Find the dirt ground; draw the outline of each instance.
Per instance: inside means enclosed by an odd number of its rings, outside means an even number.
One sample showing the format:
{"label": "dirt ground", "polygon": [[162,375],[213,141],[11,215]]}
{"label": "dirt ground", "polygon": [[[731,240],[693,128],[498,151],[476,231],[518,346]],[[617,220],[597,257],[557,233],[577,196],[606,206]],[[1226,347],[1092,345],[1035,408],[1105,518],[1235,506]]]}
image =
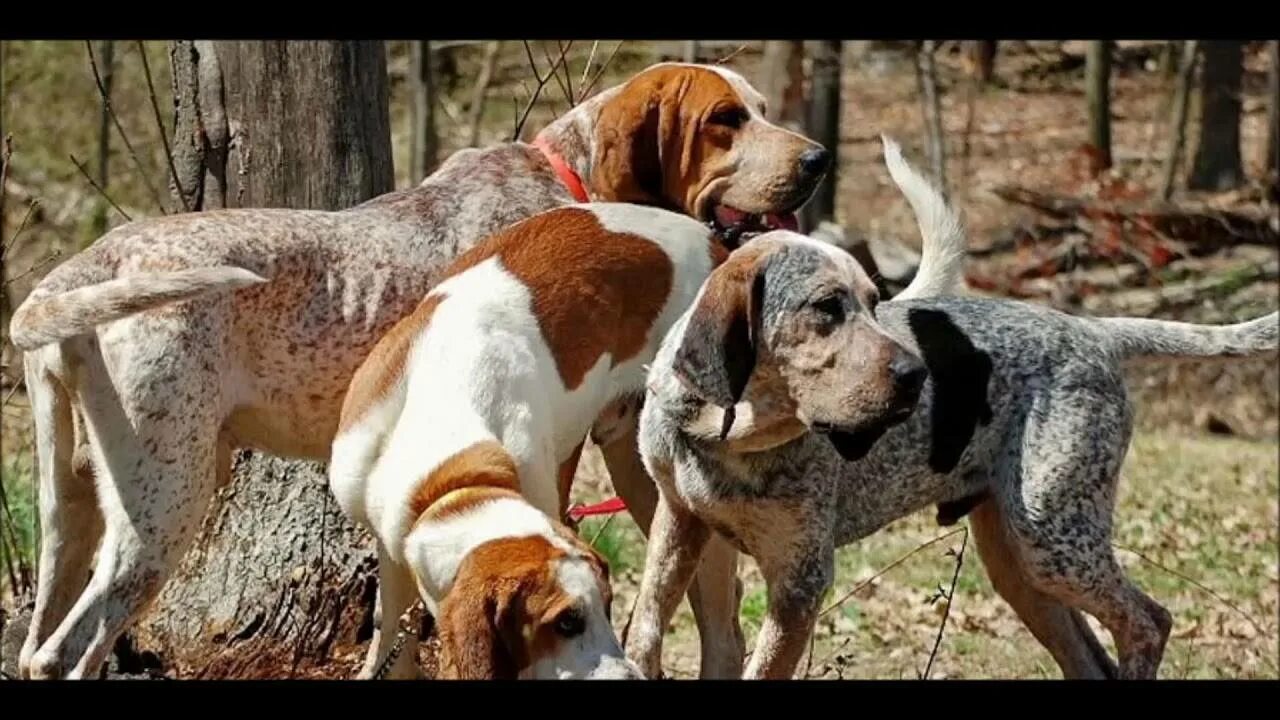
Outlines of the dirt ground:
{"label": "dirt ground", "polygon": [[[1280,369],[1273,358],[1235,363],[1143,364],[1128,373],[1140,428],[1124,467],[1115,525],[1116,554],[1138,584],[1171,610],[1175,623],[1161,675],[1168,678],[1275,678],[1280,676],[1280,537]],[[1046,191],[1088,194],[1096,181],[1080,175],[1077,152],[1085,133],[1082,69],[1060,69],[1083,50],[1038,42],[1027,48],[1010,42],[996,62],[996,83],[973,94],[971,119],[959,55],[939,56],[951,197],[963,212],[973,248],[983,247],[1035,217],[993,196],[992,187],[1011,182]],[[947,604],[936,596],[951,583],[964,533],[961,529],[887,570],[896,560],[951,530],[936,527],[931,513],[922,511],[839,553],[829,612],[822,616],[805,676],[827,678],[916,678],[926,667]],[[898,56],[872,53],[846,65],[837,194],[838,220],[854,233],[918,243],[914,219],[883,168],[878,134],[888,131],[902,143],[908,158],[925,167],[922,116],[911,66]],[[929,676],[933,678],[1057,678],[1055,664],[993,591],[970,544],[963,557],[950,612]],[[68,115],[53,113],[59,120],[46,131],[35,120],[7,119],[6,130],[40,153],[17,166],[16,180],[45,206],[37,233],[5,271],[6,278],[25,273],[52,246],[72,253],[83,237],[83,217],[94,204],[64,160],[68,149],[54,133],[86,139],[90,131],[67,128]],[[1137,43],[1123,43],[1112,83],[1114,168],[1107,177],[1148,189],[1156,186],[1164,149],[1167,88]],[[628,516],[588,521],[582,529],[612,561],[616,583],[614,617],[621,630],[631,606],[643,559],[643,538]],[[1187,305],[1142,307],[1142,315],[1227,323],[1260,315],[1280,307],[1280,289],[1267,282],[1250,284]],[[21,527],[34,527],[29,469],[27,399],[18,390],[3,408],[4,479]],[[1265,63],[1259,52],[1248,59],[1241,135],[1246,174],[1261,176],[1266,107],[1260,95]],[[8,106],[46,96],[52,109],[86,108],[85,79],[46,45],[28,67],[40,60],[52,68],[47,81],[78,89],[75,97],[54,97],[34,82],[13,87]],[[466,132],[459,123],[479,53],[469,50],[458,57],[459,86],[441,102],[444,151],[460,148]],[[681,679],[697,675],[697,637],[686,604],[674,622],[663,659],[668,674]],[[510,133],[510,95],[519,67],[500,72],[486,116],[482,144]],[[1277,248],[1241,247],[1208,260],[1202,272],[1227,274],[1278,258]],[[763,585],[750,559],[740,569],[746,585],[742,614],[749,649],[764,609]],[[590,448],[579,470],[575,496],[589,500],[611,494],[599,455]],[[408,183],[404,84],[393,82],[393,125],[399,187]],[[970,272],[997,277],[1017,255],[971,257]],[[125,176],[117,189],[133,207],[146,206],[144,191]],[[1129,313],[1133,306],[1103,297],[1081,313]],[[332,676],[343,676],[358,664],[359,648],[334,660]],[[611,80],[648,60],[621,54]],[[151,110],[132,89],[117,105],[136,106],[135,118]],[[556,110],[549,100],[531,116],[530,125],[542,125]],[[758,57],[744,52],[734,64],[751,77]],[[146,160],[159,169],[155,143],[137,142]],[[162,51],[147,50],[154,69],[167,65]],[[1222,197],[1179,193],[1179,197],[1226,203]],[[40,269],[16,283],[19,299]],[[6,231],[11,236],[18,221],[10,209]],[[402,72],[403,57],[395,54],[391,71]],[[115,167],[128,168],[127,156],[119,157]]]}

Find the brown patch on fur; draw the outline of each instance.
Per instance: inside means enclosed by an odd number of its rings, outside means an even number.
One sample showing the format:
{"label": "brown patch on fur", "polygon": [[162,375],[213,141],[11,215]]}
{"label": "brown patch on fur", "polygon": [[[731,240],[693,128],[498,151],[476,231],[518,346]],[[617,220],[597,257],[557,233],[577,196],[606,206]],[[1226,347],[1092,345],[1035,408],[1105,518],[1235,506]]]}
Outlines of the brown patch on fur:
{"label": "brown patch on fur", "polygon": [[447,297],[444,293],[428,295],[412,313],[395,324],[376,344],[354,374],[345,397],[339,420],[338,431],[339,435],[358,421],[382,398],[404,373],[406,359],[414,340],[426,330],[436,309]]}
{"label": "brown patch on fur", "polygon": [[694,199],[705,183],[703,172],[715,166],[730,149],[737,129],[704,122],[714,113],[743,107],[743,101],[730,83],[718,74],[702,69],[676,66],[651,70],[629,81],[610,102],[603,106],[597,121],[596,159],[590,183],[594,196],[604,200],[658,205],[695,214]]}
{"label": "brown patch on fur", "polygon": [[607,231],[592,213],[578,209],[563,209],[544,213],[506,228],[460,258],[447,275],[452,276],[492,256],[498,256],[504,268],[528,288],[532,298],[532,309],[556,363],[566,389],[575,389],[603,354],[610,353],[615,366],[643,350],[650,330],[670,294],[674,270],[670,259],[659,245],[636,234]]}
{"label": "brown patch on fur", "polygon": [[[438,465],[421,481],[411,497],[409,509],[413,518],[420,518],[428,509],[432,509],[432,517],[458,512],[495,496],[494,490],[518,494],[520,489],[516,466],[509,453],[496,441],[484,441],[469,446],[453,454]],[[458,500],[441,509],[434,508],[435,504],[448,493],[465,489],[485,490],[487,494],[481,493]]]}
{"label": "brown patch on fur", "polygon": [[568,507],[570,491],[585,441],[574,449],[568,459],[560,465],[558,472],[558,486],[561,512],[565,511]]}

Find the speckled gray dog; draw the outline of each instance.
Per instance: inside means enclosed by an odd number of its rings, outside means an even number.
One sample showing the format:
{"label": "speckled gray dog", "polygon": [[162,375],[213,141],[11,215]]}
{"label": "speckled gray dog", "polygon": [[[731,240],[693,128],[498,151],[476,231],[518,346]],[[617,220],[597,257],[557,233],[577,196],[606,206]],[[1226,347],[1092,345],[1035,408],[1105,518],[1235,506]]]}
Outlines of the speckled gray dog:
{"label": "speckled gray dog", "polygon": [[[963,240],[940,196],[907,192],[924,229],[925,253],[950,259],[922,265],[919,278],[897,298],[876,305],[869,283],[851,259],[789,232],[766,233],[737,251],[709,278],[693,308],[671,329],[652,367],[640,428],[641,453],[663,496],[651,528],[645,572],[628,641],[627,653],[651,678],[660,672],[662,634],[689,579],[714,532],[757,560],[767,584],[768,610],[746,677],[791,678],[814,626],[821,597],[832,581],[834,550],[926,506],[937,505],[940,524],[951,524],[968,514],[979,551],[993,584],[1070,678],[1154,678],[1171,626],[1170,614],[1127,579],[1110,548],[1116,483],[1133,427],[1120,362],[1132,357],[1232,357],[1277,350],[1277,314],[1224,328],[1145,319],[1074,317],[1031,303],[944,296],[956,275],[957,249]],[[1117,669],[1080,614],[1091,613],[1113,634],[1120,655]],[[885,154],[892,174],[910,172],[889,142]]]}
{"label": "speckled gray dog", "polygon": [[[763,98],[741,76],[719,67],[661,63],[583,102],[540,132],[535,144],[511,143],[457,152],[418,187],[381,196],[351,209],[332,212],[262,209],[212,211],[141,220],[117,228],[46,276],[13,315],[11,339],[23,351],[36,429],[42,538],[35,611],[19,661],[20,675],[40,678],[95,676],[116,638],[157,593],[192,541],[217,485],[229,476],[232,447],[254,447],[283,456],[326,459],[351,375],[385,331],[413,309],[452,259],[498,229],[547,209],[586,199],[662,206],[711,222],[780,222],[809,197],[831,161],[823,147],[763,119]],[[626,432],[602,449],[611,479],[644,527],[657,497],[635,451],[635,413]],[[701,619],[704,602],[731,603],[732,587],[715,600],[692,598]]]}

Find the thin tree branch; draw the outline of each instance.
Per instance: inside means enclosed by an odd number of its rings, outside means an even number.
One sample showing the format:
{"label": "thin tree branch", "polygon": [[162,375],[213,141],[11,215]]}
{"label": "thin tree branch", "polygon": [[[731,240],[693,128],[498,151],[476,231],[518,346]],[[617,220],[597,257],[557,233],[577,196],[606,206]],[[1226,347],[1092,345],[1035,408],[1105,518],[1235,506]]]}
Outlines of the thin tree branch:
{"label": "thin tree branch", "polygon": [[69,155],[70,159],[92,187],[100,193],[116,211],[120,213],[127,221],[133,220],[107,193],[107,192],[96,183],[81,163],[73,155]]}
{"label": "thin tree branch", "polygon": [[[580,90],[586,85],[591,67],[595,57],[599,44],[599,40],[593,41],[591,50],[586,62],[580,82]],[[579,101],[583,98],[581,96],[576,99]]]}
{"label": "thin tree branch", "polygon": [[136,44],[141,60],[147,85],[149,97],[170,173],[183,208],[188,213],[191,209],[187,196],[179,180],[171,149],[167,137],[167,133],[162,118],[145,49],[143,43],[139,40]]}
{"label": "thin tree branch", "polygon": [[531,49],[527,40],[522,42],[537,83],[526,105],[516,120],[511,142],[519,141],[522,130],[525,123],[544,87],[558,68],[558,64],[565,60],[565,53],[562,52],[556,64],[552,66],[550,75],[543,76],[539,71]]}
{"label": "thin tree branch", "polygon": [[549,74],[555,81],[566,101],[571,108],[573,103],[573,98],[559,73],[559,64],[555,62],[550,53],[545,42],[539,45],[548,64],[551,69]]}
{"label": "thin tree branch", "polygon": [[747,49],[748,45],[744,43],[736,48],[727,55],[719,59],[714,63],[717,65],[722,65],[728,62]]}
{"label": "thin tree branch", "polygon": [[858,592],[873,582],[921,551],[935,544],[962,532],[967,532],[966,528],[962,527],[945,533],[918,546],[894,561],[860,583],[831,605],[819,613],[820,618],[841,606]]}
{"label": "thin tree branch", "polygon": [[[565,75],[565,82],[567,90],[568,101],[571,106],[576,104],[571,73],[568,60],[563,64],[562,69]],[[566,46],[562,41],[557,40],[558,47],[566,56],[574,43],[571,39]]]}
{"label": "thin tree branch", "polygon": [[33,199],[29,205],[27,210],[15,234],[5,242],[3,249],[0,253],[0,257],[4,256],[15,246],[17,241],[22,235],[27,226],[29,220],[39,203],[39,199]]}
{"label": "thin tree branch", "polygon": [[[126,134],[112,105],[99,71],[91,42],[86,40],[86,48],[95,82],[108,112],[138,171],[158,208],[162,214],[167,214],[167,210],[160,196],[139,159],[135,149]],[[99,189],[105,197],[105,191]]]}
{"label": "thin tree branch", "polygon": [[472,92],[471,104],[468,109],[468,146],[473,147],[479,143],[480,127],[487,96],[487,92],[490,85],[501,45],[500,41],[492,41],[486,45],[481,67],[477,75],[476,82]]}
{"label": "thin tree branch", "polygon": [[587,98],[601,78],[622,46],[625,42],[625,40],[618,43],[608,57],[601,65],[588,84],[583,88],[580,100]]}
{"label": "thin tree branch", "polygon": [[944,633],[954,601],[954,594],[960,572],[962,567],[969,534],[968,526],[961,527],[964,532],[960,549],[956,556],[955,568],[951,582],[950,588],[945,595],[946,603],[942,620],[939,625],[934,644],[921,679],[927,681]]}

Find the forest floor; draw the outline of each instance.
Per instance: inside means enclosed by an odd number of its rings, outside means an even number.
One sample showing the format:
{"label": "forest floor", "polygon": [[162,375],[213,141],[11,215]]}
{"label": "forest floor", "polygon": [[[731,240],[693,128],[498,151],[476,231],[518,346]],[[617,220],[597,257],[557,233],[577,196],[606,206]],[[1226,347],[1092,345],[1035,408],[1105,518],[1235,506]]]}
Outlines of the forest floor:
{"label": "forest floor", "polygon": [[[1161,674],[1171,678],[1277,678],[1280,640],[1280,370],[1273,358],[1233,363],[1143,363],[1128,372],[1139,428],[1124,466],[1115,518],[1116,555],[1136,583],[1172,611],[1174,627]],[[1089,197],[1103,181],[1122,182],[1141,193],[1157,186],[1165,145],[1168,88],[1143,43],[1122,43],[1112,84],[1114,169],[1100,178],[1081,171],[1085,115],[1080,46],[1009,43],[997,61],[995,83],[972,94],[972,119],[959,56],[943,53],[939,58],[951,197],[964,214],[972,248],[984,248],[1015,229],[1035,224],[1035,213],[1001,201],[990,190],[1010,183],[1047,192]],[[838,553],[836,581],[806,669],[811,678],[915,678],[928,662],[946,603],[935,596],[950,584],[963,531],[936,527],[931,512],[921,511]],[[6,263],[16,302],[46,269],[49,250],[69,254],[93,236],[87,226],[100,204],[65,156],[88,156],[97,126],[92,81],[85,72],[83,46],[73,43],[8,43],[5,131],[16,137],[10,203],[39,198],[42,206],[28,237]],[[916,222],[883,168],[879,133],[891,132],[914,163],[926,168],[920,104],[910,63],[886,51],[846,65],[836,218],[852,233],[918,245]],[[963,557],[950,614],[929,676],[933,678],[1058,678],[1054,662],[993,591],[971,544]],[[1100,295],[1063,309],[1092,314],[1133,314],[1207,322],[1229,322],[1258,316],[1280,306],[1276,282],[1232,282],[1239,274],[1278,258],[1276,247],[1237,246],[1203,259],[1189,272],[1191,280],[1224,278],[1219,291],[1172,304],[1152,294],[1167,274],[1124,292]],[[6,386],[0,472],[27,553],[35,525],[26,397]],[[614,566],[616,622],[625,623],[639,577],[644,545],[639,530],[626,514],[584,523],[582,533],[596,542]],[[159,143],[148,140],[146,88],[128,45],[118,56],[116,104],[149,171],[163,178]],[[1260,178],[1266,106],[1260,91],[1266,60],[1257,52],[1246,63],[1241,145],[1246,175]],[[522,76],[518,43],[507,43],[482,124],[482,144],[511,134],[511,94]],[[441,130],[444,153],[465,144],[465,106],[480,50],[457,53],[458,84],[442,99]],[[697,635],[685,603],[667,639],[664,666],[675,678],[697,675]],[[397,187],[408,185],[403,53],[396,49],[391,58]],[[111,155],[119,179],[111,191],[126,209],[145,215],[150,201],[122,148]],[[742,617],[750,648],[764,610],[764,590],[754,563],[744,559]],[[589,501],[612,493],[594,447],[580,466],[575,496]],[[1023,249],[1007,253],[975,253],[968,266],[974,276],[1002,277],[1027,258]],[[652,59],[642,43],[629,43],[601,84],[608,85]],[[162,107],[167,108],[167,64],[162,45],[146,44]],[[1249,204],[1240,195],[1180,192],[1174,199],[1225,208]],[[557,112],[554,86],[527,122],[538,128]],[[884,573],[893,561],[951,530],[958,531]],[[358,661],[352,648],[327,674],[343,677]],[[751,78],[759,55],[747,52],[732,63]],[[23,215],[9,207],[4,235],[11,238]]]}

